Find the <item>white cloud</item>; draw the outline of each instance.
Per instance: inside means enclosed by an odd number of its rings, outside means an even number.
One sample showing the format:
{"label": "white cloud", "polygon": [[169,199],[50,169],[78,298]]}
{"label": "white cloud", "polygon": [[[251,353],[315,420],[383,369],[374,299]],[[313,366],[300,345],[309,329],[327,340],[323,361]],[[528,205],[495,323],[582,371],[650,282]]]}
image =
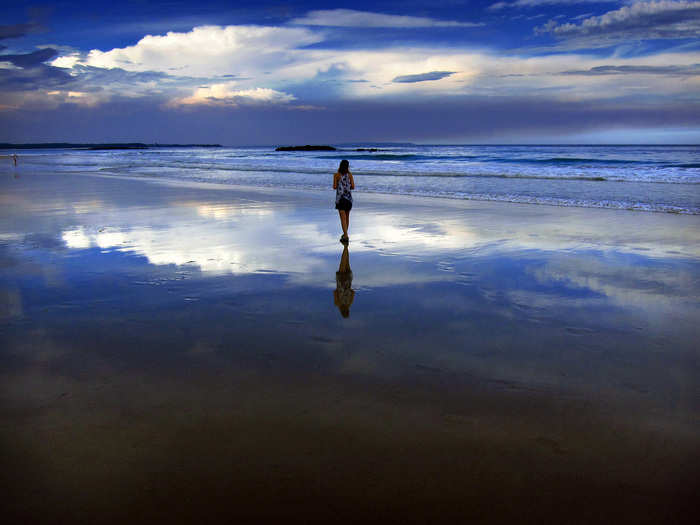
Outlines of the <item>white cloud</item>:
{"label": "white cloud", "polygon": [[374,28],[381,27],[386,28],[390,27],[397,28],[436,27],[470,27],[483,26],[483,23],[447,21],[430,18],[400,15],[393,15],[347,9],[334,9],[330,10],[317,10],[309,12],[303,17],[294,19],[289,23],[297,25],[324,26],[329,27],[355,27]]}
{"label": "white cloud", "polygon": [[165,35],[146,35],[135,45],[106,51],[90,50],[84,64],[102,68],[122,68],[129,71],[155,71],[170,72],[177,71],[177,75],[188,75],[196,77],[210,77],[214,75],[233,74],[237,76],[247,76],[251,73],[286,64],[293,60],[294,51],[299,47],[320,42],[324,37],[304,28],[249,26],[200,26],[186,33],[169,32]]}
{"label": "white cloud", "polygon": [[50,62],[50,65],[57,67],[66,68],[70,69],[81,61],[81,57],[79,53],[71,53],[71,54],[60,56]]}

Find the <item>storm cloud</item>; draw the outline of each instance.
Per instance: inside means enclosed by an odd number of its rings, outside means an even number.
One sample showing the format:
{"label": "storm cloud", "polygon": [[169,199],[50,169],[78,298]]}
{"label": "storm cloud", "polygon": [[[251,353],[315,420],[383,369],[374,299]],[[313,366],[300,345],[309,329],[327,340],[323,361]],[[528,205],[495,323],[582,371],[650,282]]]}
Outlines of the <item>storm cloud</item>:
{"label": "storm cloud", "polygon": [[24,23],[22,24],[0,25],[0,39],[16,38],[24,36],[33,31],[37,30],[40,27],[34,23]]}
{"label": "storm cloud", "polygon": [[33,91],[49,89],[53,89],[76,83],[76,79],[66,70],[43,64],[39,64],[30,68],[6,69],[0,68],[0,89],[4,91]]}
{"label": "storm cloud", "polygon": [[58,55],[58,51],[51,48],[44,48],[33,52],[25,54],[14,54],[0,55],[0,62],[9,62],[16,66],[23,68],[28,68],[35,67],[46,61],[50,60]]}
{"label": "storm cloud", "polygon": [[[136,100],[120,99],[92,108],[66,103],[50,112],[30,111],[0,113],[0,141],[50,141],[59,140],[77,141],[94,136],[92,130],[109,120],[109,128],[100,135],[100,140],[111,141],[127,136],[136,141],[221,143],[227,145],[269,145],[288,142],[311,143],[321,137],[328,143],[388,141],[502,142],[524,137],[560,135],[605,129],[620,129],[647,126],[681,127],[695,125],[700,119],[700,105],[673,101],[662,104],[650,104],[641,109],[635,104],[554,101],[541,98],[457,97],[441,97],[420,101],[353,101],[339,102],[325,109],[281,108],[270,106],[243,106],[232,108],[217,106],[203,106],[194,111],[178,111],[165,108],[157,98]],[[69,130],[64,123],[68,121],[73,123]]]}
{"label": "storm cloud", "polygon": [[665,66],[637,65],[608,65],[598,66],[585,70],[574,70],[564,71],[559,74],[566,75],[597,76],[608,75],[657,75],[680,76],[695,76],[700,75],[700,63],[687,66],[677,66],[673,65]]}

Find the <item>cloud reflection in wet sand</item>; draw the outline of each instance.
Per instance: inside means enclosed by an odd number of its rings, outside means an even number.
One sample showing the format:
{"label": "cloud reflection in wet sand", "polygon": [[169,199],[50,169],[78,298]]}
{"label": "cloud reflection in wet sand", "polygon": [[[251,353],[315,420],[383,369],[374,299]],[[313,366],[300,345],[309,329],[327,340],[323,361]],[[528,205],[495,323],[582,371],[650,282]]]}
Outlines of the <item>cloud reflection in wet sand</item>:
{"label": "cloud reflection in wet sand", "polygon": [[[328,254],[334,252],[337,234],[332,213],[320,214],[318,209],[305,212],[262,200],[257,202],[237,203],[186,201],[170,203],[163,209],[120,208],[98,211],[82,221],[77,217],[75,226],[61,235],[69,248],[95,247],[140,253],[154,264],[196,264],[203,271],[241,273],[269,270],[293,273],[307,273],[315,264],[314,254]],[[683,257],[700,257],[699,240],[691,225],[674,231],[663,228],[651,232],[633,219],[648,219],[642,214],[612,212],[605,220],[617,221],[615,229],[604,228],[601,220],[591,225],[590,214],[579,210],[566,210],[514,205],[520,216],[498,217],[498,206],[492,208],[484,224],[483,217],[471,222],[456,210],[449,214],[443,209],[438,216],[427,207],[411,210],[411,215],[401,213],[401,209],[392,208],[391,213],[381,213],[374,205],[368,215],[358,214],[353,215],[353,252],[375,251],[410,257],[445,255],[454,256],[527,251],[581,251],[592,249],[639,253],[648,257],[674,258]],[[95,231],[93,224],[110,225],[100,231]],[[488,209],[482,202],[472,206]]]}
{"label": "cloud reflection in wet sand", "polygon": [[[619,308],[625,323],[656,328],[666,341],[673,330],[685,338],[693,333],[700,293],[692,276],[697,270],[699,236],[692,217],[480,203],[465,203],[360,195],[361,212],[352,215],[352,251],[355,271],[354,288],[368,300],[377,301],[376,290],[400,286],[415,288],[405,300],[439,326],[452,324],[453,333],[462,333],[464,321],[445,316],[444,311],[461,312],[466,321],[481,310],[493,316],[490,325],[506,319],[514,334],[528,323],[559,322],[571,333],[594,333],[614,327],[595,312]],[[321,195],[297,195],[289,201],[263,192],[229,194],[225,191],[203,190],[202,198],[181,198],[188,190],[171,189],[165,196],[159,195],[150,206],[135,207],[106,205],[87,216],[79,215],[60,236],[69,248],[84,249],[92,248],[142,256],[152,265],[196,268],[205,276],[245,275],[259,273],[283,275],[283,287],[331,288],[339,249],[336,218]],[[440,359],[461,362],[460,352],[451,342]],[[443,283],[451,288],[432,291],[418,286]],[[672,329],[665,321],[670,315],[679,322]]]}

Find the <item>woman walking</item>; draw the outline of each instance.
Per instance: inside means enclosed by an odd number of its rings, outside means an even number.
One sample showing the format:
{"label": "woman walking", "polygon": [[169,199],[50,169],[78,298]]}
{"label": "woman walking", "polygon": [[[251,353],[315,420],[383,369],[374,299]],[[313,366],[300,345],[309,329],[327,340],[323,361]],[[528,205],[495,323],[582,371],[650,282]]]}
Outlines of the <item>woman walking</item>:
{"label": "woman walking", "polygon": [[333,189],[336,189],[335,208],[338,210],[343,234],[339,240],[344,243],[349,242],[348,232],[350,211],[352,207],[352,197],[351,190],[355,189],[354,180],[352,174],[349,170],[349,160],[342,160],[338,169],[333,178]]}

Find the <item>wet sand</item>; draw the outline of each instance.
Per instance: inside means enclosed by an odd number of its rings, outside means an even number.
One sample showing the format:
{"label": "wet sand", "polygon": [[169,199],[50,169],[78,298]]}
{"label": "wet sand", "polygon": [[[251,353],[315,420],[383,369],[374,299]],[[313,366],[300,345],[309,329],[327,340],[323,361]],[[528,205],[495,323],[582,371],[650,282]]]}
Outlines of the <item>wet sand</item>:
{"label": "wet sand", "polygon": [[350,225],[351,242],[345,259],[331,194],[159,183],[92,176],[2,175],[0,190],[0,456],[2,462],[3,516],[11,522],[80,523],[243,521],[354,522],[360,520],[450,523],[695,523],[699,517],[700,443],[700,217],[357,194]]}

